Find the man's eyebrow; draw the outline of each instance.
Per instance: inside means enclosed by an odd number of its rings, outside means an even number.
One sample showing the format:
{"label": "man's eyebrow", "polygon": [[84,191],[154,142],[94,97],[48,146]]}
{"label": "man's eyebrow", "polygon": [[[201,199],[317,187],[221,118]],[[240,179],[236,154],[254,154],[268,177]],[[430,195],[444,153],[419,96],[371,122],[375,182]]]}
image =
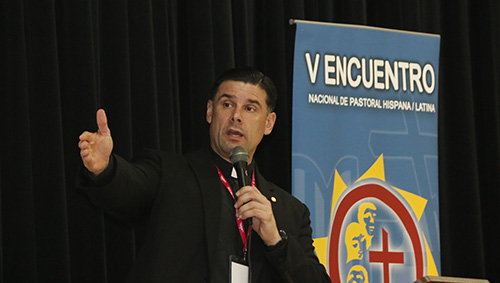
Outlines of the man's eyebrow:
{"label": "man's eyebrow", "polygon": [[227,94],[223,94],[217,99],[219,100],[223,98],[232,98],[235,96],[233,95]]}
{"label": "man's eyebrow", "polygon": [[[223,94],[216,100],[222,100],[220,99],[226,98],[230,99],[235,97],[234,95],[223,93],[225,94]],[[259,106],[262,106],[260,102],[257,100],[251,99],[247,99],[248,104],[249,103],[256,104]]]}
{"label": "man's eyebrow", "polygon": [[258,100],[248,99],[247,98],[247,102],[254,104],[258,104],[256,105],[261,106],[261,104]]}

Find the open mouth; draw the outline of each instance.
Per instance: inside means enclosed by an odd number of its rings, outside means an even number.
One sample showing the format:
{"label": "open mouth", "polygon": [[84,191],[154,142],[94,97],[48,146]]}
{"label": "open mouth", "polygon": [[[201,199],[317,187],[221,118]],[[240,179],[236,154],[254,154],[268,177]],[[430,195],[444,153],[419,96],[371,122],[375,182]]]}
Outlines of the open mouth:
{"label": "open mouth", "polygon": [[243,137],[243,135],[240,131],[232,129],[230,129],[227,131],[227,135],[232,136],[230,137],[238,138]]}

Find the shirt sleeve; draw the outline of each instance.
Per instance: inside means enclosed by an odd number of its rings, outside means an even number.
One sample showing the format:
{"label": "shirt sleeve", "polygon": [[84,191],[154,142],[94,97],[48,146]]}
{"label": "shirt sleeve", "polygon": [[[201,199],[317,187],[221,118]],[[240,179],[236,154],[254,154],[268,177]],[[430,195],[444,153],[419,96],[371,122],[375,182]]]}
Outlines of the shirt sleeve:
{"label": "shirt sleeve", "polygon": [[108,184],[112,179],[115,173],[116,167],[115,163],[116,163],[115,159],[113,155],[111,155],[108,166],[107,166],[105,170],[98,175],[96,175],[91,172],[85,168],[82,169],[82,172],[83,176],[86,180],[88,185],[93,186],[102,186]]}
{"label": "shirt sleeve", "polygon": [[309,211],[306,206],[302,204],[302,208],[296,207],[296,211],[302,211],[301,216],[294,220],[296,227],[295,233],[290,233],[284,229],[286,236],[284,241],[280,241],[277,245],[268,247],[265,250],[268,260],[281,275],[285,282],[332,282],[326,271],[325,267],[320,263],[315,253],[312,243],[312,230],[310,226],[310,216]]}

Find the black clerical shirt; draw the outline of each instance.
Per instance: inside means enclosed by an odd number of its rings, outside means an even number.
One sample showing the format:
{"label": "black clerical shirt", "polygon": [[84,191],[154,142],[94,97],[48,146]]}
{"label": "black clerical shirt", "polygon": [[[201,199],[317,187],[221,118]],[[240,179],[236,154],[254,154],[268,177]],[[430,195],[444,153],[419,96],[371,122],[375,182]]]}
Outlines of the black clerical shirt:
{"label": "black clerical shirt", "polygon": [[[242,258],[244,246],[237,226],[234,204],[234,200],[222,182],[220,182],[221,202],[221,209],[219,235],[220,235],[217,244],[217,249],[215,268],[213,277],[217,279],[216,282],[229,282],[229,278],[230,256],[233,255]],[[237,179],[231,176],[233,168],[232,164],[223,159],[217,154],[211,150],[215,163],[229,184],[234,195],[239,188],[239,185]],[[253,161],[247,168],[250,176],[254,166],[254,162]],[[248,231],[247,224],[244,231]]]}

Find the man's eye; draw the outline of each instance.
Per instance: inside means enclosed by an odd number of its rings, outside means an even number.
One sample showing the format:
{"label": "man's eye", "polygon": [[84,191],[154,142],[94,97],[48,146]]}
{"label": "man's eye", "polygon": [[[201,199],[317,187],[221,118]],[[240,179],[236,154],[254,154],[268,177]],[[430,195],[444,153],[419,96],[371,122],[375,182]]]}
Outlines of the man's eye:
{"label": "man's eye", "polygon": [[247,111],[254,112],[252,111],[256,111],[256,108],[252,106],[248,106],[247,109]]}
{"label": "man's eye", "polygon": [[224,102],[222,103],[223,107],[231,107],[231,103],[227,102]]}

